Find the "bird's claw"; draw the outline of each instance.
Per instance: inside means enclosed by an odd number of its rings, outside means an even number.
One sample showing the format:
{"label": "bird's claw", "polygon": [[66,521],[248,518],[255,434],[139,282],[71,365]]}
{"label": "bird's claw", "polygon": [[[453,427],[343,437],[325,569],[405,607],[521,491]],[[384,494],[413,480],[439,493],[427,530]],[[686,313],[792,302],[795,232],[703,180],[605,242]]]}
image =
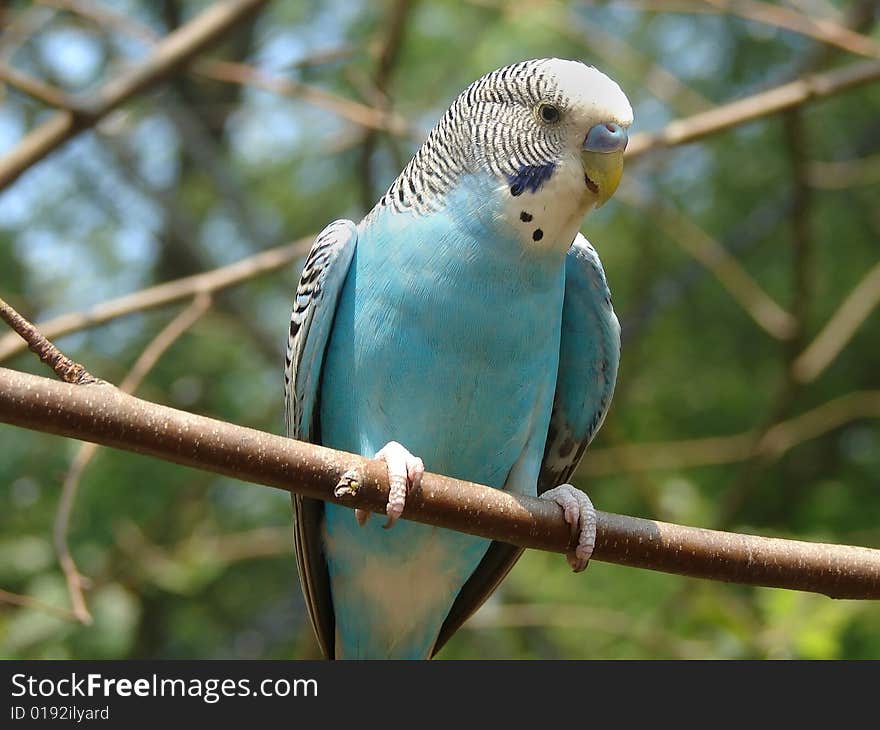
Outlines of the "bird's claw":
{"label": "bird's claw", "polygon": [[589,497],[582,491],[569,484],[563,484],[542,494],[540,498],[550,500],[562,507],[566,523],[571,527],[572,539],[577,538],[577,544],[575,550],[566,556],[568,562],[574,572],[581,572],[586,568],[595,546],[596,538],[596,512]]}
{"label": "bird's claw", "polygon": [[[424,465],[421,458],[413,456],[407,449],[397,442],[391,441],[376,453],[375,458],[385,461],[388,471],[390,488],[388,501],[386,507],[387,521],[383,527],[388,528],[393,526],[402,513],[405,505],[408,489],[419,487],[424,471]],[[357,509],[355,515],[359,524],[364,525],[371,515],[370,511]]]}

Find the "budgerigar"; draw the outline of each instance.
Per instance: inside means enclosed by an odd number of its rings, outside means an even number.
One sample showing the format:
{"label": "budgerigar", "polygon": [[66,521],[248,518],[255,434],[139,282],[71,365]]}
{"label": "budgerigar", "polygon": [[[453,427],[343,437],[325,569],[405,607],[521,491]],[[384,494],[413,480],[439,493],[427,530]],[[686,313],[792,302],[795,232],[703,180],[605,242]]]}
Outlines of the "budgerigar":
{"label": "budgerigar", "polygon": [[632,109],[620,87],[600,71],[576,61],[543,58],[514,64],[486,74],[460,94],[383,197],[361,222],[335,220],[316,238],[301,275],[290,325],[286,370],[287,435],[386,461],[391,489],[385,522],[334,504],[295,497],[295,542],[301,581],[313,625],[324,655],[334,658],[429,658],[495,589],[521,554],[520,548],[399,518],[409,489],[418,484],[425,470],[556,501],[577,538],[577,550],[567,557],[576,572],[585,568],[595,541],[595,512],[587,496],[566,482],[604,418],[613,392],[619,359],[619,329],[600,260],[578,229],[587,211],[606,202],[619,184]]}

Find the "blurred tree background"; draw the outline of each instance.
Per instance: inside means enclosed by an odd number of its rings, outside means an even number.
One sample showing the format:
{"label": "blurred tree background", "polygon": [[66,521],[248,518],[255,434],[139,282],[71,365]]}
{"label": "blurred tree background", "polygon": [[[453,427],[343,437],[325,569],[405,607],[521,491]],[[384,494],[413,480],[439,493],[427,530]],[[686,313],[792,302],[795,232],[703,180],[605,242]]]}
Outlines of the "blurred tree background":
{"label": "blurred tree background", "polygon": [[[481,74],[519,59],[552,56],[582,59],[610,73],[628,93],[636,113],[634,132],[658,132],[667,124],[813,73],[880,58],[878,3],[795,0],[784,2],[578,2],[274,0],[187,70],[127,102],[0,190],[0,295],[36,322],[88,308],[152,285],[223,266],[316,232],[337,216],[359,219],[385,189],[456,94]],[[880,547],[880,320],[874,310],[880,295],[880,85],[874,82],[680,146],[648,149],[629,163],[618,195],[582,228],[601,254],[624,328],[619,386],[609,417],[575,479],[602,509],[694,525],[821,541]],[[296,579],[289,495],[105,448],[87,462],[79,443],[0,424],[0,656],[20,658],[306,658],[318,655]],[[599,563],[573,577],[560,555],[527,553],[496,594],[440,654],[446,658],[880,658],[880,607],[876,604],[696,580]],[[60,347],[98,376],[119,384],[169,322],[177,328],[136,391],[145,398],[276,433],[282,430],[282,354],[300,256],[204,299],[142,310],[58,338]],[[0,158],[51,114],[51,103],[85,97],[147,56],[156,41],[209,6],[208,0],[44,0],[0,4]],[[0,342],[3,366],[46,374],[32,354],[11,351],[8,336]]]}

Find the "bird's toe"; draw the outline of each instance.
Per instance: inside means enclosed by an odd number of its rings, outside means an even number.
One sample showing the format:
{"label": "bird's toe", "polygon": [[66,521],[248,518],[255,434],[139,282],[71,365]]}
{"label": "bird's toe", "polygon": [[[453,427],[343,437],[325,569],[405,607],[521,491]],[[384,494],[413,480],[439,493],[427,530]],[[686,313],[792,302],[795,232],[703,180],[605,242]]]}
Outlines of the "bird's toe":
{"label": "bird's toe", "polygon": [[569,484],[563,484],[555,488],[543,493],[540,498],[551,500],[562,507],[566,523],[570,525],[572,533],[572,540],[576,540],[576,544],[573,550],[566,555],[569,564],[575,572],[581,572],[586,568],[595,546],[596,538],[596,512],[589,497],[582,491]]}

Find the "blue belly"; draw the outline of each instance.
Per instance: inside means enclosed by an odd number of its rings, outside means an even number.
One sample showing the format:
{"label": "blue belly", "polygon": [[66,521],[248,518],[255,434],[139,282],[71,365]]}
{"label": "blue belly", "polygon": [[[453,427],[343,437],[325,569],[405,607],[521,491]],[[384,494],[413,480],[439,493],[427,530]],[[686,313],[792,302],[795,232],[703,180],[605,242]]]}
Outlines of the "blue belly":
{"label": "blue belly", "polygon": [[[384,212],[362,231],[339,304],[324,364],[320,404],[321,441],[330,446],[370,456],[394,439],[424,460],[427,470],[502,488],[518,460],[517,473],[536,476],[543,450],[557,374],[564,273],[563,260],[527,256],[488,209],[483,215],[452,222],[445,213],[420,218]],[[326,505],[324,539],[337,625],[337,651],[343,656],[426,657],[454,599],[489,547],[487,540],[401,520],[392,530],[382,530],[380,517],[359,528],[350,509]]]}

